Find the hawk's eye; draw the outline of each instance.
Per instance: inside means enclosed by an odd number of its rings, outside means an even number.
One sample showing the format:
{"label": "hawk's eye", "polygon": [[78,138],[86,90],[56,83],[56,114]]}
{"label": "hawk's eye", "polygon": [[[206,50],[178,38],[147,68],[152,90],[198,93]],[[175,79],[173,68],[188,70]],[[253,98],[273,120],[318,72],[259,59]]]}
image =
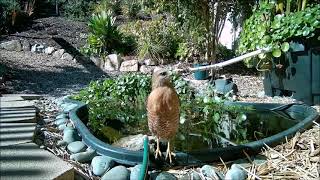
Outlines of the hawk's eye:
{"label": "hawk's eye", "polygon": [[165,76],[167,75],[167,72],[161,72],[160,75]]}

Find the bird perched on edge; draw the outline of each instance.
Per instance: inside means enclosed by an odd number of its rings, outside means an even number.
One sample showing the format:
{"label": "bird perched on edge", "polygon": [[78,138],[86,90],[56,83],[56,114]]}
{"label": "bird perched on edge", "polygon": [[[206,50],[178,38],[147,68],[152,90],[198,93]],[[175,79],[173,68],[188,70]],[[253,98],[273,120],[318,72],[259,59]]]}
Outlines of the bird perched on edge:
{"label": "bird perched on edge", "polygon": [[149,129],[154,137],[156,135],[157,143],[157,147],[155,153],[155,158],[161,155],[159,144],[160,139],[168,141],[166,156],[166,160],[169,156],[170,163],[172,163],[172,157],[173,153],[171,152],[170,145],[170,141],[175,135],[178,129],[180,112],[180,105],[179,98],[171,82],[169,74],[165,69],[161,69],[159,70],[155,70],[152,77],[152,91],[148,97],[147,102],[147,109],[148,123]]}

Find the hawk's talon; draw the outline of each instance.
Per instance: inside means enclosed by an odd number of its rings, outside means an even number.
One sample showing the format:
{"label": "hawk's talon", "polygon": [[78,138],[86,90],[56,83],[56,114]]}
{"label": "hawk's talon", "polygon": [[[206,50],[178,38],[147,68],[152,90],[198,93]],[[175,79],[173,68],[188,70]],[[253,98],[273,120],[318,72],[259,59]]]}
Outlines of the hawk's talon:
{"label": "hawk's talon", "polygon": [[170,146],[170,140],[168,143],[167,152],[166,150],[166,155],[165,159],[167,160],[168,156],[169,158],[170,165],[172,162],[172,156],[174,156],[175,158],[176,154],[172,152],[171,153]]}
{"label": "hawk's talon", "polygon": [[157,138],[157,147],[155,151],[155,158],[157,159],[159,153],[159,157],[163,156],[162,155],[160,149],[159,142],[159,138]]}
{"label": "hawk's talon", "polygon": [[156,149],[155,153],[155,157],[157,160],[158,157],[158,153],[160,158],[162,155],[160,149]]}

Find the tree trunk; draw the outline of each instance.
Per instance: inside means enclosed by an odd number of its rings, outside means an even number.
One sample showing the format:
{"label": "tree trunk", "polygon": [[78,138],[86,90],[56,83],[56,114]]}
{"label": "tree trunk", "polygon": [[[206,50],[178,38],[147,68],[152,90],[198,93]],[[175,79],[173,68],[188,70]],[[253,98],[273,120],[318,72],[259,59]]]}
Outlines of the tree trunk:
{"label": "tree trunk", "polygon": [[59,16],[59,2],[58,1],[60,0],[55,0],[55,5],[56,15]]}
{"label": "tree trunk", "polygon": [[205,25],[206,30],[207,34],[206,33],[207,39],[207,44],[206,42],[207,48],[206,59],[207,61],[211,61],[212,59],[212,54],[213,48],[212,43],[214,39],[211,35],[210,37],[211,32],[210,13],[210,0],[205,0],[207,1],[203,2],[204,11]]}

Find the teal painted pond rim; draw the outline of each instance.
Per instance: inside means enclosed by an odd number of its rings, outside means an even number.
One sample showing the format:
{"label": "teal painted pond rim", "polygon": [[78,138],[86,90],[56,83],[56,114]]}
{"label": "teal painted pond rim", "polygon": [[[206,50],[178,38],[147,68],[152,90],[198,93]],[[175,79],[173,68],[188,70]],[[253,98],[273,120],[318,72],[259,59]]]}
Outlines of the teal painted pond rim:
{"label": "teal painted pond rim", "polygon": [[[199,151],[194,151],[186,153],[182,152],[176,152],[176,157],[173,163],[173,166],[200,165],[218,160],[221,158],[224,160],[232,160],[243,157],[245,156],[243,152],[244,151],[249,154],[255,154],[261,151],[265,144],[269,146],[274,146],[283,142],[287,138],[294,136],[296,132],[300,131],[301,132],[313,125],[313,121],[319,120],[319,115],[317,111],[308,105],[300,104],[280,104],[258,103],[230,102],[226,102],[225,105],[236,105],[249,106],[255,109],[271,110],[276,111],[286,111],[296,113],[304,113],[305,118],[291,128],[269,137],[248,143],[235,146],[230,146],[222,148],[217,148]],[[69,112],[69,116],[82,138],[85,144],[96,150],[99,154],[111,157],[117,162],[122,164],[131,165],[141,164],[143,160],[143,151],[136,151],[128,150],[123,148],[115,147],[100,140],[93,135],[82,120],[87,119],[88,117],[88,109],[87,105],[81,102],[72,100],[67,100],[67,101],[78,105]],[[151,167],[157,167],[167,165],[166,162],[155,160],[153,155],[149,155]]]}

